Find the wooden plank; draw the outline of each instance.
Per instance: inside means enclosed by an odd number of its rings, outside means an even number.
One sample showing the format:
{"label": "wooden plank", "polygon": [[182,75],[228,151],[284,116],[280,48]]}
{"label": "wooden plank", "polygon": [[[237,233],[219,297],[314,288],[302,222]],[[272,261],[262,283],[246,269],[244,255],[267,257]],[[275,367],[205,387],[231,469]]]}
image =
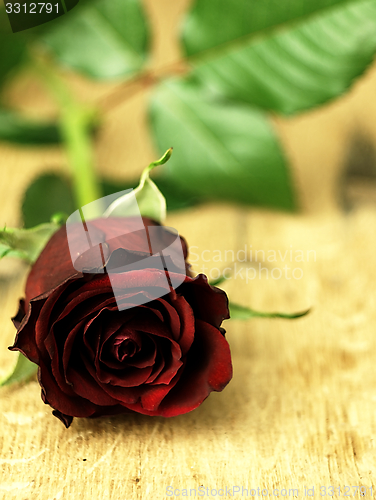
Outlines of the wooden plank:
{"label": "wooden plank", "polygon": [[[305,214],[292,215],[214,204],[168,216],[168,224],[178,229],[191,246],[195,272],[217,273],[230,263],[232,250],[235,255],[246,247],[248,262],[240,252],[237,273],[223,285],[233,300],[261,310],[297,311],[312,306],[312,314],[296,321],[277,320],[229,321],[225,325],[233,356],[234,378],[222,393],[213,393],[198,409],[186,415],[168,419],[139,416],[122,416],[93,420],[77,418],[67,431],[40,399],[39,383],[0,389],[0,498],[36,500],[80,499],[84,500],[169,498],[170,487],[182,496],[184,489],[200,490],[204,498],[214,498],[222,487],[233,493],[233,487],[248,488],[248,496],[262,496],[262,490],[280,489],[280,496],[305,496],[305,488],[314,488],[315,498],[320,498],[320,486],[340,488],[342,498],[348,485],[374,487],[376,412],[375,363],[376,356],[375,241],[376,214],[373,189],[360,190],[365,195],[349,214],[341,213],[334,193],[351,123],[357,118],[365,130],[371,131],[376,110],[372,108],[375,74],[373,70],[345,99],[320,111],[277,124],[293,166]],[[97,146],[98,169],[117,178],[137,175],[145,164],[155,158],[144,122],[147,92],[107,113]],[[19,206],[23,192],[33,176],[50,169],[66,171],[66,157],[57,149],[19,149],[0,145],[0,222],[11,226],[20,223]],[[15,331],[10,321],[22,292],[27,269],[15,261],[0,261],[0,373],[5,373],[14,361],[14,355],[5,348],[13,342]],[[170,0],[163,0],[164,12],[148,4],[159,33],[165,32],[164,13],[170,27],[177,26],[178,7],[169,15]],[[109,87],[72,79],[71,84],[78,94],[94,99],[105,95]],[[21,81],[10,94],[10,99],[28,109],[35,98],[35,86],[29,94]],[[158,42],[158,60],[161,65],[167,42]],[[41,89],[39,98],[50,115],[51,107]]]}

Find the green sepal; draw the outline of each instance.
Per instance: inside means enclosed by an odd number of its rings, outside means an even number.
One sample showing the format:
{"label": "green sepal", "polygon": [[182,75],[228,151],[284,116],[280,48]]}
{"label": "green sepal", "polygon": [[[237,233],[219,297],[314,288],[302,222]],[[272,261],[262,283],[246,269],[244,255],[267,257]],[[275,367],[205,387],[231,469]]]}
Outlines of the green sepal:
{"label": "green sepal", "polygon": [[56,222],[41,224],[31,229],[26,229],[10,228],[4,227],[4,229],[0,230],[0,259],[6,257],[16,257],[24,260],[31,264],[33,264],[36,260],[53,234],[60,228],[60,224]]}
{"label": "green sepal", "polygon": [[104,214],[105,217],[116,217],[136,215],[130,212],[130,201],[135,196],[141,216],[150,218],[162,224],[166,217],[166,202],[165,198],[156,185],[149,177],[150,171],[157,166],[162,165],[168,161],[172,153],[172,149],[170,147],[160,159],[150,164],[142,173],[139,184],[137,188],[114,201],[108,208]]}
{"label": "green sepal", "polygon": [[51,223],[57,224],[59,227],[66,223],[67,219],[68,219],[69,215],[64,212],[60,212],[54,213],[51,218]]}
{"label": "green sepal", "polygon": [[7,375],[0,380],[0,386],[4,386],[19,382],[23,382],[29,379],[34,376],[37,371],[38,366],[27,359],[22,353],[18,353],[17,361],[15,365]]}

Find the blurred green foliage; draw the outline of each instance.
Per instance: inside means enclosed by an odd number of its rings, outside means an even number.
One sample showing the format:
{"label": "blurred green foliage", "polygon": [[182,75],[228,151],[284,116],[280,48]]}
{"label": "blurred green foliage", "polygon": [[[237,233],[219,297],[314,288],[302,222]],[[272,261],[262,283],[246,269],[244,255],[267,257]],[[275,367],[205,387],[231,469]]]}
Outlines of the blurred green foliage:
{"label": "blurred green foliage", "polygon": [[[196,0],[186,14],[181,32],[182,54],[190,68],[186,75],[166,79],[156,85],[150,100],[149,117],[150,133],[160,153],[173,145],[174,154],[171,160],[154,178],[167,199],[168,209],[183,208],[202,200],[218,199],[291,210],[297,208],[297,199],[290,175],[289,163],[271,120],[271,114],[291,115],[319,106],[343,94],[373,61],[376,50],[376,3],[372,0],[262,0]],[[96,79],[136,79],[145,75],[153,37],[153,30],[140,0],[81,0],[78,6],[64,16],[44,25],[16,34],[11,33],[4,10],[0,8],[0,84],[9,81],[24,64],[30,63],[36,54],[48,54],[54,63]],[[0,111],[0,140],[39,145],[61,140],[55,124],[37,124],[23,122],[12,110]],[[46,221],[53,211],[47,196],[44,201],[40,189],[46,189],[45,181],[35,183],[27,193],[25,206],[28,212],[35,207],[36,218],[25,216],[26,225],[40,221],[44,213]],[[116,185],[106,179],[103,185],[105,194],[135,186],[137,181]],[[72,195],[66,195],[67,204],[58,208],[69,213]],[[60,192],[70,189],[62,178]],[[60,180],[55,178],[53,192]]]}

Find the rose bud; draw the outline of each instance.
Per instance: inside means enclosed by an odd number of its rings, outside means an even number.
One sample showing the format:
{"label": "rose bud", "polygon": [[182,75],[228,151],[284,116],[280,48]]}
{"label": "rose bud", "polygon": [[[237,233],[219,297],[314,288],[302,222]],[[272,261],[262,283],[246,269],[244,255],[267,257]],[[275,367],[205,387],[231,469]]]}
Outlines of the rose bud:
{"label": "rose bud", "polygon": [[[158,264],[159,260],[148,260],[148,268],[142,264],[142,259],[151,256],[149,243],[135,228],[135,217],[90,220],[91,231],[96,231],[96,241],[102,241],[102,267],[94,252],[82,253],[73,264],[65,225],[53,235],[33,266],[27,280],[24,300],[20,301],[20,308],[14,322],[18,329],[14,345],[10,349],[19,351],[38,366],[38,375],[43,401],[54,409],[53,413],[68,427],[75,417],[90,417],[135,412],[147,415],[171,417],[191,411],[200,405],[212,391],[221,391],[232,378],[232,366],[229,346],[221,326],[222,321],[229,318],[228,300],[224,291],[210,285],[203,274],[192,278],[187,261],[187,246],[184,239],[180,238],[184,257],[182,266],[171,251],[166,258],[169,262],[168,272]],[[171,233],[156,222],[144,217],[143,224],[147,230],[159,226],[157,247],[166,248]],[[68,227],[70,242],[79,227]],[[126,272],[116,272],[117,268],[131,264]],[[170,284],[174,281],[180,284],[174,289]]]}

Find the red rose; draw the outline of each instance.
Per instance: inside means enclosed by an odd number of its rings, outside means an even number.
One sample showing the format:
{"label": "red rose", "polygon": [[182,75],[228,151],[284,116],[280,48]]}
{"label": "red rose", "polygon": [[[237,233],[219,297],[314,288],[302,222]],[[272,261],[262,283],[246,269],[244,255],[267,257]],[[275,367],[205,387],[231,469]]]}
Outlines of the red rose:
{"label": "red rose", "polygon": [[[133,232],[135,218],[110,218],[90,221],[103,245],[103,252],[106,268],[101,270],[90,251],[79,257],[82,273],[73,267],[68,244],[66,227],[61,228],[50,240],[31,270],[26,285],[26,296],[14,321],[18,329],[15,343],[10,349],[20,351],[30,360],[39,366],[38,377],[42,390],[42,400],[54,408],[53,413],[68,427],[74,417],[93,417],[134,411],[142,414],[171,417],[191,411],[200,405],[213,390],[221,391],[232,378],[230,349],[220,325],[229,316],[226,292],[209,285],[204,274],[192,279],[186,262],[187,250],[185,241],[181,238],[184,255],[184,270],[174,258],[174,254],[169,255],[174,271],[168,275],[183,282],[174,290],[166,285],[166,271],[157,266],[144,269],[139,263],[141,258],[151,255],[148,246],[138,232]],[[146,227],[160,227],[159,238],[161,248],[165,248],[171,233],[149,219],[143,218]],[[114,275],[111,283],[107,271],[133,262],[133,269]],[[146,295],[155,288],[159,288],[159,299]],[[123,311],[116,306],[119,298],[129,306]],[[138,299],[143,294],[147,297],[142,304]],[[118,237],[119,230],[123,230],[128,234]]]}

